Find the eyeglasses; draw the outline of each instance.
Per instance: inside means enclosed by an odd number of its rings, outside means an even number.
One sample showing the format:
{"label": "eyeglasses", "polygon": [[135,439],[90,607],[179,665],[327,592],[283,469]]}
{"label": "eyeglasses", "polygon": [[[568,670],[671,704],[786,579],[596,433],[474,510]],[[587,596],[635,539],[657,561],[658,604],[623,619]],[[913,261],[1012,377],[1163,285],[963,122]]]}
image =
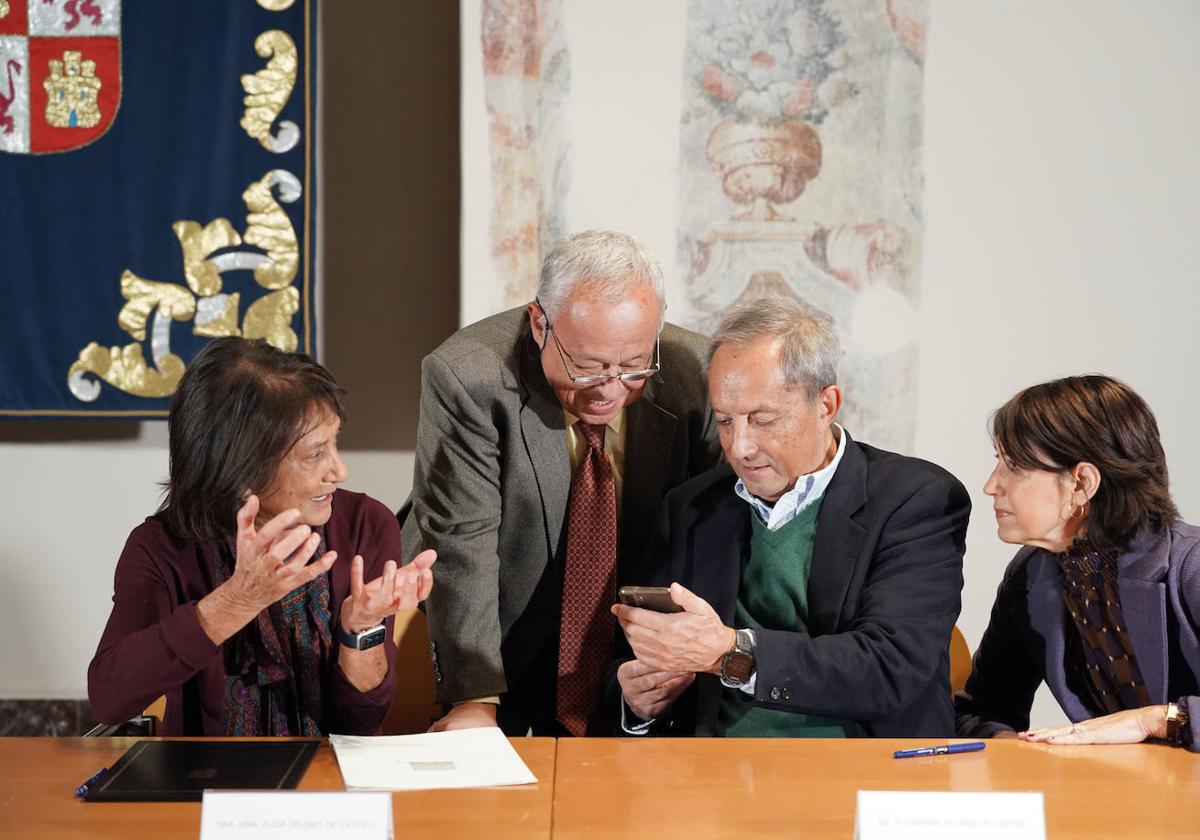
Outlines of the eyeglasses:
{"label": "eyeglasses", "polygon": [[[535,304],[542,310],[545,321],[545,329],[552,339],[568,377],[574,385],[586,387],[605,383],[611,379],[617,379],[624,383],[632,383],[642,381],[657,373],[661,369],[660,356],[660,339],[656,335],[654,361],[650,368],[622,372],[617,374],[575,374],[571,368],[579,368],[561,344],[545,310],[536,298]],[[545,342],[541,348],[544,353]]]}

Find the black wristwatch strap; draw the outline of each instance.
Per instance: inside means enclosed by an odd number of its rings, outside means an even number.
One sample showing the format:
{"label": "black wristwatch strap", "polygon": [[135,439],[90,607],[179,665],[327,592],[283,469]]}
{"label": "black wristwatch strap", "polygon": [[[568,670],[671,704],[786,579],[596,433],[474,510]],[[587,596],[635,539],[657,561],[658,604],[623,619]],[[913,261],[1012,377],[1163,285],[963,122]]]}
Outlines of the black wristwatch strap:
{"label": "black wristwatch strap", "polygon": [[338,622],[336,629],[339,642],[352,649],[359,650],[366,650],[382,644],[386,635],[386,622],[355,633],[347,632]]}

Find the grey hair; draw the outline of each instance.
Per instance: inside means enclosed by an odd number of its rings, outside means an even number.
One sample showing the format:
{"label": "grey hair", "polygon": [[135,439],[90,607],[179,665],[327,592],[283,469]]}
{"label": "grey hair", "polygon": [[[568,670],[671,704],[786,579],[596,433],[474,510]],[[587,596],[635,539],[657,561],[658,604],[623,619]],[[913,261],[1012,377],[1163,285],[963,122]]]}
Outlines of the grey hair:
{"label": "grey hair", "polygon": [[809,399],[815,399],[824,388],[836,384],[840,347],[830,316],[793,297],[770,296],[739,304],[725,315],[714,333],[708,354],[709,365],[719,346],[726,344],[747,345],[766,337],[782,339],[781,370],[788,389],[802,388]]}
{"label": "grey hair", "polygon": [[556,319],[570,293],[581,283],[601,301],[616,303],[625,298],[637,286],[644,285],[654,293],[659,305],[659,327],[661,331],[666,306],[663,276],[658,262],[641,243],[626,234],[614,231],[588,230],[558,241],[542,263],[537,294],[540,305],[548,317]]}

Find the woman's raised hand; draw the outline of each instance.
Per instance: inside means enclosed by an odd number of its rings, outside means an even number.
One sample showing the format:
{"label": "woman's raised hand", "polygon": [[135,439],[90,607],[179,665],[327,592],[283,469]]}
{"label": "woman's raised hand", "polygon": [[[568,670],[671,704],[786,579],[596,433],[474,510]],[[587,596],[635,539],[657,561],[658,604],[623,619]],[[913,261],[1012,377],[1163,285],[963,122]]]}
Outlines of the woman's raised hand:
{"label": "woman's raised hand", "polygon": [[413,609],[429,595],[433,585],[432,566],[436,559],[434,550],[426,550],[415,557],[410,564],[400,567],[392,560],[386,562],[381,576],[368,583],[363,582],[364,560],[359,554],[352,559],[350,578],[350,594],[343,604],[340,621],[344,629],[352,633],[379,624],[388,616],[402,610]]}
{"label": "woman's raised hand", "polygon": [[306,524],[297,524],[301,513],[294,509],[280,513],[258,529],[254,522],[259,510],[259,498],[251,494],[237,513],[236,566],[230,581],[230,595],[250,606],[257,606],[259,611],[329,570],[338,556],[332,550],[310,563],[320,543],[320,536]]}

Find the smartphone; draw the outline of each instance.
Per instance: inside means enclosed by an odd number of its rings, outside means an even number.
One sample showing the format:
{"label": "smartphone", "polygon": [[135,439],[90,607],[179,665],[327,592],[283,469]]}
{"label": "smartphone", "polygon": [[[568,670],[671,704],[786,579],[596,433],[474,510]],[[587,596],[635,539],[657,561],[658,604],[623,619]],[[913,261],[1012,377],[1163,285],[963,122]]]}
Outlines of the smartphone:
{"label": "smartphone", "polygon": [[619,589],[618,596],[621,603],[631,606],[643,608],[664,613],[673,613],[682,612],[683,608],[678,605],[671,599],[669,587],[624,586]]}

